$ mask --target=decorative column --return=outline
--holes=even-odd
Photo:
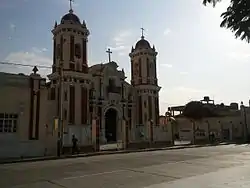
[[[125,115],[125,109],[126,101],[124,95],[124,84],[126,77],[124,76],[121,80],[122,84],[122,88],[120,89],[122,89],[121,94],[122,92],[122,101],[121,99],[122,107],[122,135],[123,145],[123,149],[126,149],[128,144],[128,127]],[[122,70],[123,74],[124,74],[123,68]]]
[[[39,139],[39,135],[40,109],[40,92],[41,78],[39,74],[37,74],[38,69],[37,69],[36,65],[33,69],[33,73],[30,76],[30,111],[29,130],[29,139],[32,140],[37,140]]]
[[[92,111],[91,119],[92,123],[92,142],[94,150],[95,151],[99,151],[100,147],[100,130],[99,121],[100,121],[97,115],[97,109],[96,105],[95,90],[93,86],[91,89],[90,104]]]
[[[92,142],[94,151],[97,151],[98,149],[97,142],[97,138],[96,140],[97,136],[97,132],[96,134],[97,128],[96,119],[93,118],[92,121]]]
[[[248,140],[248,133],[249,135],[248,130],[247,121],[246,112],[246,108],[244,104],[243,103],[242,101],[241,104],[241,108],[240,108],[243,114],[244,128],[243,127],[244,135],[244,141],[247,142]]]
[[[103,77],[104,77],[103,73],[104,67],[102,63],[101,66],[101,67],[99,72],[97,76],[98,76],[99,80],[99,90],[98,105],[97,103],[98,107],[98,115],[97,115],[99,119],[100,137],[103,138],[103,127],[102,123],[103,117],[103,102],[104,98],[103,95]]]
[[[153,144],[154,140],[153,125],[153,120],[152,119],[148,121],[148,135],[150,146]]]
[[[128,113],[128,122],[127,120],[128,125],[127,132],[128,136],[127,137],[128,141],[127,144],[131,138],[131,131],[132,127],[133,119],[134,116],[132,111],[133,109],[133,100],[132,95],[129,95],[128,100],[128,107],[127,111],[128,109],[127,115]]]

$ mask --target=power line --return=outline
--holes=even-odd
[[[21,66],[26,67],[34,67],[35,66],[39,68],[49,69],[53,68],[48,66],[42,65],[35,65],[25,64],[17,63],[3,62],[0,61],[0,64],[7,65]]]

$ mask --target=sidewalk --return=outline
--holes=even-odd
[[[172,146],[160,148],[156,148],[136,149],[121,150],[115,151],[108,151],[110,150],[96,152],[90,153],[86,153],[75,155],[63,155],[59,157],[55,156],[36,157],[32,158],[26,158],[22,159],[18,158],[13,159],[0,159],[0,164],[16,163],[27,162],[34,162],[39,161],[54,160],[65,159],[69,158],[88,157],[101,155],[120,154],[132,153],[141,152],[157,151],[164,150],[173,150],[189,148],[193,148],[204,147],[220,145],[224,145],[235,144],[233,143],[219,143],[217,144],[212,144],[192,145],[184,145]]]

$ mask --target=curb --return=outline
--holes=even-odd
[[[66,159],[75,158],[88,157],[105,155],[118,154],[134,153],[147,152],[153,151],[170,150],[176,150],[190,148],[196,148],[214,146],[227,145],[232,144],[236,144],[234,143],[218,143],[220,144],[215,144],[197,145],[191,145],[175,146],[168,147],[162,148],[151,148],[132,150],[127,150],[109,151],[103,151],[99,152],[82,154],[76,155],[67,155],[59,157],[55,156],[48,157],[34,158],[21,159],[13,160],[0,161],[0,164],[22,163],[29,162],[33,162],[46,161],[55,160]]]

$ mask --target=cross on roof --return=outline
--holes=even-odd
[[[110,63],[111,61],[111,56],[112,52],[109,47],[108,50],[105,52],[108,53],[108,59]]]
[[[38,70],[37,66],[34,66],[33,70],[32,70],[34,73],[35,75],[38,71]]]

